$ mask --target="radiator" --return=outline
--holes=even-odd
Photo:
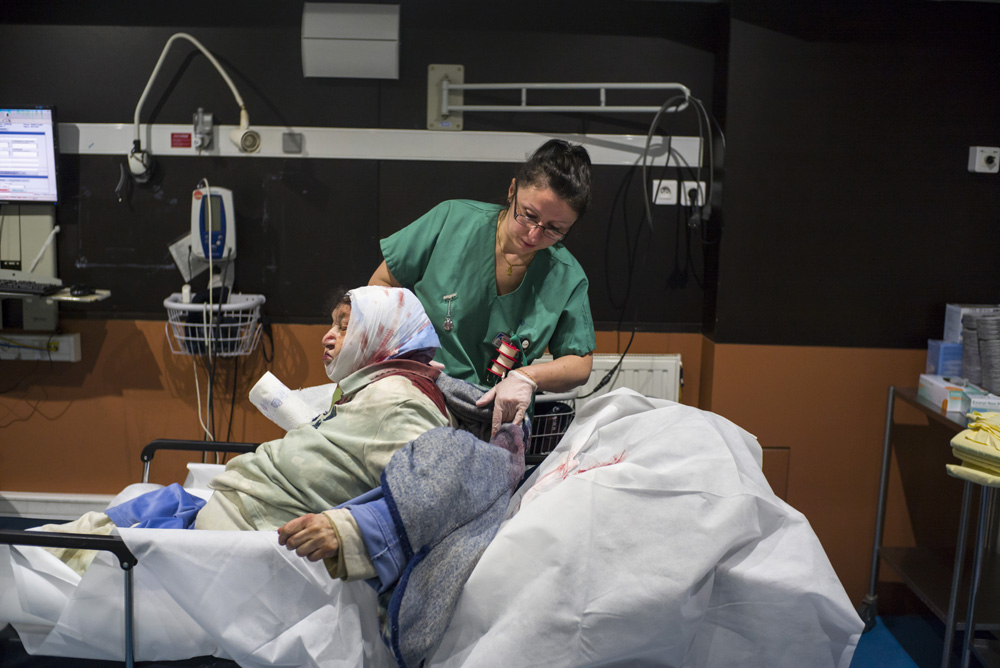
[[[0,491],[0,516],[16,516],[58,521],[73,520],[90,511],[104,511],[115,495],[79,494],[47,493]]]
[[[680,394],[682,383],[682,369],[681,356],[677,354],[630,354],[625,356],[619,369],[613,380],[592,396],[575,400],[577,409],[591,399],[614,389],[625,387],[647,396],[675,401],[680,401]],[[607,373],[619,360],[620,354],[594,354],[593,359],[593,367],[589,379],[577,392],[579,397],[589,394]],[[545,355],[538,362],[551,361],[551,356]]]
[[[619,361],[619,354],[594,354],[592,373],[583,387],[568,393],[558,394],[543,393],[536,395],[535,415],[531,440],[526,450],[526,461],[530,464],[538,464],[555,448],[579,409],[589,401],[612,390],[625,387],[650,397],[679,401],[682,382],[682,368],[680,354],[651,355],[644,354],[626,355],[612,380],[593,395],[587,396]],[[551,356],[545,354],[538,362],[551,361]]]

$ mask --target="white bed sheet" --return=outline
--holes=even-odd
[[[848,667],[864,627],[805,517],[774,495],[761,471],[762,448],[751,434],[719,416],[668,401],[645,398],[627,389],[590,402],[578,415],[560,444],[512,500],[508,519],[467,582],[450,627],[428,666],[501,665],[591,666],[601,665],[730,666],[770,668]]]
[[[750,434],[714,414],[620,390],[590,402],[578,415],[564,439],[511,502],[508,518],[467,582],[449,629],[427,662],[427,666],[606,665],[848,667],[863,627],[806,518],[773,495],[760,470],[761,448]],[[244,666],[381,666],[394,664],[378,635],[374,592],[364,584],[332,582],[321,565],[302,560],[278,546],[273,532],[207,532],[125,529],[119,532],[140,561],[136,569],[136,660],[164,660],[210,655],[234,659]],[[0,547],[0,623],[11,620],[28,649],[33,653],[121,660],[123,653],[123,577],[114,557],[101,554],[82,579],[41,549]]]

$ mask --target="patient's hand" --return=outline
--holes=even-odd
[[[278,530],[278,542],[290,550],[294,550],[298,556],[303,557],[315,562],[327,558],[333,558],[337,556],[339,545],[337,532],[333,527],[330,520],[324,515],[308,514],[290,521]]]

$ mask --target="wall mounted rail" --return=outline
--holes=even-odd
[[[428,66],[428,128],[433,129],[461,130],[463,112],[534,112],[567,113],[657,113],[662,106],[609,104],[608,91],[671,91],[670,97],[683,97],[683,101],[664,110],[671,113],[686,110],[691,92],[685,85],[674,83],[464,83],[464,66],[432,64]],[[597,91],[597,99],[594,104],[529,104],[528,91]],[[520,102],[497,104],[464,104],[464,91],[490,92],[507,91],[520,91]]]
[[[578,84],[562,83],[459,84],[452,84],[445,78],[441,83],[441,94],[442,114],[446,116],[457,111],[492,112],[514,111],[519,112],[593,112],[616,113],[656,113],[661,106],[611,105],[607,103],[607,90],[673,90],[683,95],[685,99],[682,104],[671,107],[669,111],[674,112],[684,110],[688,105],[689,89],[678,83],[582,83]],[[529,90],[557,90],[570,91],[593,90],[599,91],[599,105],[533,105],[528,103],[527,94]],[[493,105],[481,105],[449,104],[449,91],[501,91],[503,90],[520,90],[521,96],[520,104]]]

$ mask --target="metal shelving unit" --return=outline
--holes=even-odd
[[[942,666],[949,666],[954,631],[965,631],[968,597],[972,581],[971,568],[963,567],[965,557],[963,528],[968,527],[970,491],[966,490],[961,518],[956,528],[963,549],[947,548],[883,546],[882,541],[892,452],[895,402],[899,400],[918,410],[931,421],[945,428],[948,433],[956,434],[966,428],[967,421],[962,413],[946,412],[919,397],[915,388],[898,388],[890,386],[888,397],[875,534],[869,592],[859,608],[859,613],[866,622],[873,624],[878,611],[877,587],[880,561],[884,561],[937,618],[946,624],[945,646],[942,653]],[[993,550],[984,559],[976,606],[974,625],[975,631],[1000,632],[1000,599],[988,595],[1000,585],[1000,565]],[[975,639],[972,650],[983,665],[1000,667],[1000,641],[989,639]],[[957,566],[962,576],[956,581],[954,577]],[[987,528],[987,535],[992,537],[993,529]],[[988,538],[985,544],[992,545],[994,539]],[[948,477],[943,469],[940,475]],[[949,447],[945,441],[941,447]]]

